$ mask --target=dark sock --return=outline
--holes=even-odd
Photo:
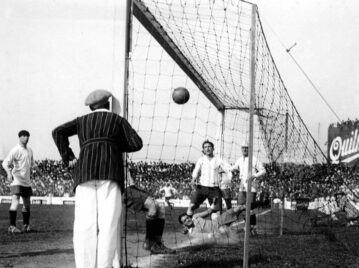
[[[152,219],[146,219],[146,237],[144,238],[148,239],[148,240],[153,242],[155,239],[156,222],[156,220]]]
[[[229,199],[230,200],[226,199],[225,201],[227,210],[232,208],[231,200]]]
[[[30,213],[29,209],[28,211],[22,211],[23,219],[23,224],[25,225],[29,225]]]
[[[254,214],[252,215],[250,215],[250,225],[256,225],[256,215]]]
[[[156,241],[161,242],[165,224],[165,219],[159,218],[158,220],[157,218],[156,230],[155,228],[156,232],[155,230]]]
[[[17,212],[16,210],[9,210],[10,225],[16,226],[16,222]]]

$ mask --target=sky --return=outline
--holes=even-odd
[[[51,130],[59,124],[72,119],[77,115],[87,111],[83,104],[89,88],[106,88],[110,90],[123,83],[113,72],[121,72],[121,57],[114,48],[120,44],[120,38],[114,34],[119,26],[114,24],[114,19],[119,17],[111,7],[117,1],[77,0],[75,5],[71,0],[51,1],[60,4],[62,11],[54,10],[45,3],[52,3],[44,0],[34,1],[17,1],[3,0],[0,4],[0,80],[1,106],[0,159],[3,159],[8,152],[17,142],[17,132],[24,127],[32,133],[30,144],[34,150],[36,159],[60,159],[51,137]],[[329,124],[337,122],[337,118],[325,104],[285,50],[296,43],[290,52],[313,82],[341,120],[358,118],[359,95],[358,90],[359,78],[356,74],[359,70],[359,18],[357,14],[359,7],[359,1],[307,0],[254,0],[257,5],[266,37],[275,62],[290,96],[312,135],[325,152]],[[62,18],[73,18],[77,20],[68,23]],[[84,23],[91,25],[91,31],[86,30]],[[120,12],[121,6],[116,10]]]
[[[346,0],[342,1],[303,0],[299,1],[289,0],[257,0],[252,2],[257,4],[265,34],[274,59],[287,89],[302,118],[313,136],[324,151],[326,144],[329,124],[338,122],[338,116],[340,120],[354,119],[359,118],[359,112],[358,108],[359,102],[359,55],[358,51],[359,41],[359,18],[357,14],[359,7],[359,2]],[[286,51],[285,48],[289,48],[296,43],[296,45],[289,51],[309,77],[324,98],[333,109],[337,116],[331,111]]]

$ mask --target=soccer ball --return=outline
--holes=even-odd
[[[175,103],[180,104],[184,104],[188,101],[190,97],[190,93],[189,92],[186,88],[182,87],[178,87],[174,89],[172,93],[172,98]]]

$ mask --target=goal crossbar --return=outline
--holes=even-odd
[[[133,0],[133,14],[150,33],[169,55],[189,77],[198,87],[214,106],[219,110],[223,110],[225,107],[223,103],[219,99],[211,88],[211,87],[183,54],[178,47],[149,10],[142,1],[138,0]]]

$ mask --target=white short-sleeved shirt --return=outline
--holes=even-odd
[[[13,176],[13,182],[9,185],[13,186],[20,185],[20,186],[31,187],[31,183],[30,178],[31,167],[35,165],[32,151],[29,147],[25,148],[18,144],[12,149],[8,155],[4,160],[2,164],[4,168],[13,165],[11,172]]]
[[[192,173],[192,177],[197,179],[199,175],[200,176],[199,183],[200,185],[208,187],[219,187],[220,185],[221,178],[220,177],[220,172],[221,170],[229,174],[229,165],[224,161],[220,158],[216,156],[210,157],[209,157],[205,155],[198,160]]]
[[[248,169],[249,159],[250,158],[241,156],[235,163],[231,168],[231,170],[239,170],[240,184],[239,190],[242,191],[247,191]],[[252,176],[260,176],[265,174],[265,169],[262,163],[255,157],[253,157],[252,160]],[[251,185],[251,192],[257,192],[258,186],[258,182],[254,180]]]
[[[173,195],[173,194],[177,193],[176,189],[172,187],[165,186],[159,190],[160,192],[164,191],[165,197],[172,197]]]

